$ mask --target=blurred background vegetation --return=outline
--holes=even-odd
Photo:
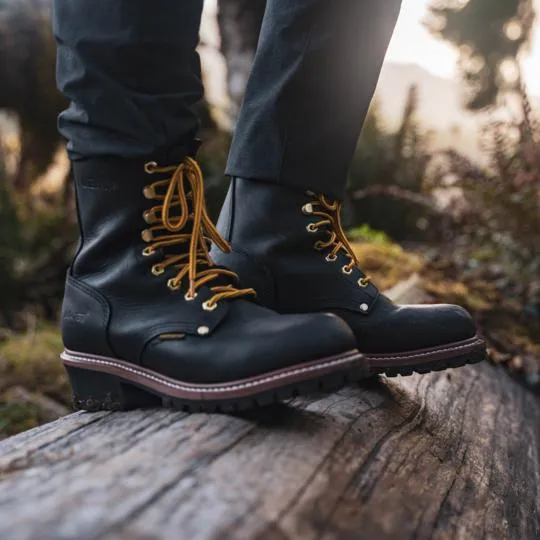
[[[421,8],[422,33],[417,38],[445,44],[456,67],[453,77],[436,74],[438,48],[431,58],[415,52],[415,34],[407,34],[412,63],[394,62],[390,52],[350,170],[344,220],[365,267],[384,289],[417,272],[432,300],[462,303],[473,313],[488,341],[492,361],[500,363],[535,392],[540,389],[540,164],[538,99],[531,91],[524,67],[535,48],[537,29],[534,0],[405,0],[396,38]],[[55,50],[50,28],[50,0],[0,0],[0,438],[68,413],[70,405],[69,389],[59,360],[61,341],[56,328],[65,272],[78,238],[69,168],[56,127],[56,116],[65,104],[54,85]],[[228,184],[222,175],[232,127],[243,96],[266,0],[215,0],[206,7],[201,46],[208,98],[200,107],[203,145],[202,164],[206,173],[210,210],[215,218]]]

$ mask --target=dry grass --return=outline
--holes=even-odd
[[[463,276],[451,263],[439,262],[440,263],[427,265],[422,273],[424,288],[434,301],[462,305],[471,312],[488,343],[491,361],[501,364],[533,390],[540,393],[540,322],[538,318],[527,312],[517,298],[499,289],[494,281],[480,276]]]

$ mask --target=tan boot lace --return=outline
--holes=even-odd
[[[195,160],[188,157],[180,165],[160,167],[156,162],[145,163],[145,172],[149,174],[160,173],[173,173],[170,179],[157,181],[145,187],[144,196],[148,199],[163,201],[144,213],[143,217],[148,224],[155,225],[141,233],[143,240],[149,244],[143,251],[143,256],[151,256],[160,248],[190,243],[188,253],[168,255],[162,262],[153,265],[152,270],[153,275],[162,275],[168,267],[174,266],[180,269],[176,276],[168,280],[168,287],[172,290],[179,290],[183,280],[187,275],[189,286],[185,298],[190,301],[195,298],[200,287],[220,277],[226,277],[238,281],[238,276],[232,271],[214,266],[209,254],[209,247],[212,241],[224,252],[230,252],[230,246],[221,236],[207,214],[202,171]],[[202,305],[205,310],[212,311],[220,300],[237,298],[256,295],[254,289],[239,289],[230,284],[224,285],[220,284],[212,287],[213,296]],[[192,224],[191,231],[181,233],[191,219]],[[171,214],[172,209],[179,209],[178,216]],[[191,198],[192,214],[187,200]],[[166,194],[159,194],[160,189]]]
[[[333,262],[337,260],[337,256],[340,251],[344,252],[351,261],[342,267],[342,273],[349,275],[353,272],[353,268],[359,266],[359,261],[349,241],[346,236],[341,223],[341,203],[329,200],[323,195],[317,195],[311,192],[307,193],[315,199],[302,207],[303,214],[320,217],[319,221],[310,223],[307,227],[308,233],[317,233],[319,229],[323,229],[328,233],[329,237],[327,241],[317,241],[314,245],[315,249],[321,251],[330,248],[330,252],[326,257],[326,262]],[[365,276],[358,280],[358,285],[363,288],[367,287],[370,282],[370,276]]]

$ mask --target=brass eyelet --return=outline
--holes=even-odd
[[[353,271],[354,270],[350,267],[346,265],[345,264],[342,268],[342,273],[347,274],[345,275],[350,275]]]
[[[315,250],[320,251],[323,249],[324,249],[324,243],[320,241],[317,241],[313,246]]]
[[[337,260],[337,256],[336,255],[332,256],[330,254],[326,256],[325,259],[328,262],[335,262]]]
[[[145,213],[144,211],[143,217],[144,221],[148,224],[153,224],[157,221],[156,220],[154,213],[150,211],[146,211]]]
[[[311,223],[307,225],[306,230],[310,233],[315,233],[319,230],[318,229],[315,225],[316,224]]]
[[[205,301],[204,303],[203,301],[202,308],[206,311],[210,311],[208,312],[215,310],[217,307],[217,303],[212,303],[209,301]]]
[[[190,295],[189,292],[185,294],[184,297],[186,301],[192,301],[199,295],[196,293],[193,294],[195,295]]]
[[[313,214],[313,205],[310,203],[306,203],[302,208],[302,212],[307,215],[309,215]]]
[[[162,265],[157,264],[153,266],[151,271],[154,276],[158,276],[163,274],[165,271],[165,270]]]
[[[367,279],[363,277],[364,278],[362,278],[358,280],[358,284],[361,288],[365,288],[369,285],[369,281],[365,280]]]
[[[152,161],[145,163],[144,168],[144,169],[147,174],[154,174],[156,171],[156,169],[158,166],[157,162],[153,161]]]
[[[154,253],[154,251],[152,247],[148,246],[143,249],[142,254],[144,257],[148,257],[153,255]]]
[[[180,287],[180,283],[176,283],[175,279],[173,278],[172,278],[168,280],[167,285],[169,289],[173,291],[177,291]]]
[[[146,242],[150,242],[154,240],[152,232],[150,229],[146,229],[142,231],[141,236],[142,240]]]
[[[143,190],[143,194],[146,199],[154,199],[156,198],[156,194],[155,189],[152,185],[148,186],[145,186]]]

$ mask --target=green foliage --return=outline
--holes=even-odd
[[[15,261],[16,267],[16,278],[19,284],[19,303],[20,307],[30,308],[37,314],[49,319],[55,319],[59,308],[63,292],[66,271],[69,265],[78,233],[76,228],[61,205],[32,210],[34,211],[21,217],[21,245]]]
[[[61,202],[61,194],[46,202],[28,192],[23,194],[15,192],[5,173],[5,169],[0,153],[0,299],[0,326],[24,327],[25,312],[51,319],[56,317],[61,300],[66,271],[77,236],[76,228],[69,215],[68,210]]]
[[[366,120],[350,170],[344,222],[347,226],[352,227],[359,223],[365,223],[374,229],[382,230],[395,240],[409,240],[426,238],[425,232],[433,213],[431,199],[425,194],[424,181],[429,160],[429,136],[422,131],[417,120],[418,93],[416,87],[412,86],[409,92],[400,127],[395,133],[390,133],[386,130],[380,117],[377,102],[373,103]]]
[[[367,242],[378,245],[389,245],[391,241],[387,234],[381,231],[374,230],[368,224],[363,224],[362,226],[354,228],[348,231],[348,236],[352,241],[363,242]]]
[[[449,178],[453,185],[463,190],[464,200],[455,209],[456,252],[467,258],[467,266],[473,270],[477,267],[489,273],[507,293],[527,310],[540,317],[540,134],[539,125],[531,110],[527,96],[521,91],[522,117],[512,121],[493,120],[485,127],[484,144],[490,163],[486,169],[481,169],[462,156],[449,152],[439,174],[439,181],[443,183]]]
[[[27,430],[40,425],[39,410],[37,406],[30,404],[15,402],[4,402],[0,401],[0,438],[7,437]]]
[[[417,255],[406,251],[399,245],[389,242],[374,243],[362,241],[353,243],[353,248],[361,264],[362,269],[373,278],[374,281],[381,290],[386,290],[403,280],[407,279],[414,273],[420,271],[423,265],[423,259]]]
[[[7,334],[7,338],[0,345],[0,438],[18,433],[51,420],[68,411],[71,401],[71,394],[66,375],[59,357],[63,345],[56,327],[43,326],[22,334]]]
[[[9,336],[0,346],[0,395],[12,387],[20,386],[31,392],[40,392],[62,403],[66,404],[70,402],[70,395],[66,377],[62,364],[59,358],[62,348],[62,343],[57,328],[48,325],[22,334],[15,333]]]
[[[470,0],[466,1],[450,0],[432,0],[429,19],[425,23],[435,36],[448,41],[459,48],[460,58],[459,67],[467,89],[466,104],[470,109],[480,109],[495,103],[500,92],[518,90],[521,83],[517,69],[508,78],[502,74],[500,69],[504,60],[509,68],[523,47],[529,43],[534,20],[533,0]]]
[[[0,325],[3,320],[9,323],[11,322],[11,314],[15,301],[16,296],[14,258],[20,238],[20,232],[18,219],[15,206],[13,202],[12,195],[7,179],[2,150],[0,146],[0,297],[2,300],[0,306]]]

